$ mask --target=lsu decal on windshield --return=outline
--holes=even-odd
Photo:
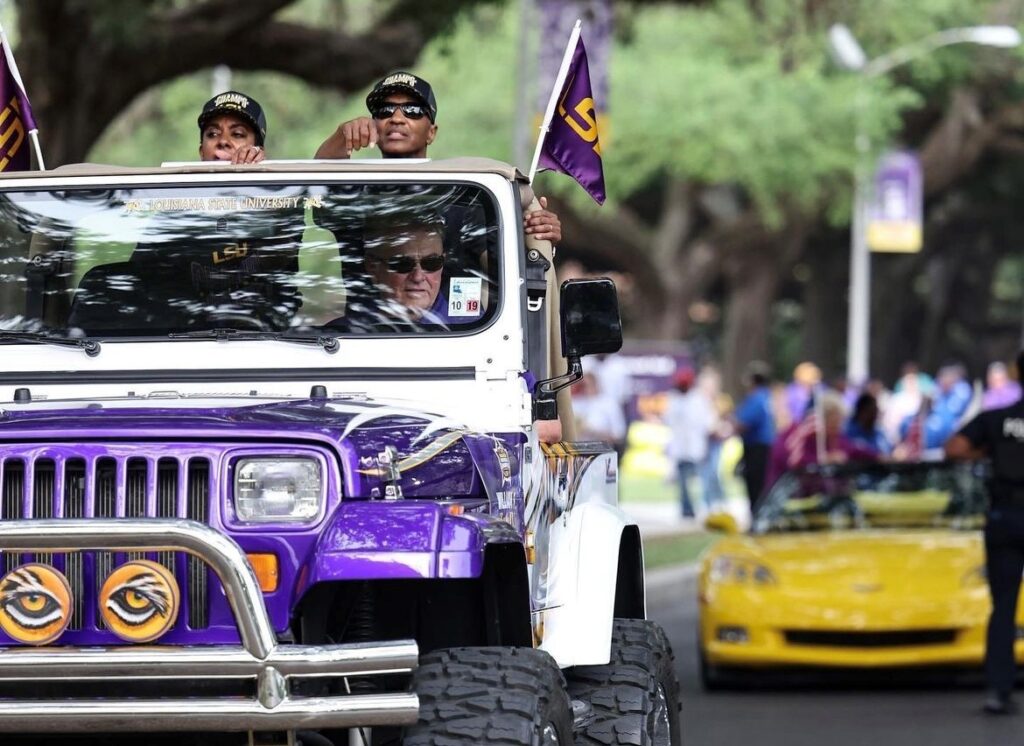
[[[19,567],[7,574],[0,582],[0,628],[12,638],[20,642],[33,645],[45,645],[57,639],[66,628],[70,620],[72,608],[72,596],[70,587],[65,577],[53,567],[41,564],[30,564]]]
[[[247,243],[244,242],[240,244],[229,244],[222,249],[212,252],[212,260],[213,264],[219,264],[225,262],[244,258],[249,252],[249,248]]]
[[[132,642],[149,642],[163,635],[174,624],[180,604],[180,593],[174,577],[168,569],[154,562],[146,560],[136,560],[120,566],[106,579],[100,592],[99,605],[105,623],[110,630],[123,639]]]

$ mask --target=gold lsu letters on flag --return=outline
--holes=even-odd
[[[0,152],[3,156],[0,160],[0,171],[5,170],[13,156],[17,154],[25,138],[25,132],[17,97],[15,96],[0,114]],[[13,110],[15,117],[8,123]],[[12,137],[16,138],[13,143],[8,144]]]
[[[595,110],[595,103],[593,97],[586,97],[580,100],[573,108],[572,112],[567,112],[565,105],[565,96],[558,104],[558,113],[580,138],[589,143],[594,143],[593,150],[597,155],[601,155],[600,143],[598,139],[598,128]],[[572,78],[565,85],[566,97],[572,85]],[[582,120],[582,124],[573,117],[573,112]]]

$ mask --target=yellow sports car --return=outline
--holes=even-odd
[[[800,666],[865,668],[939,665],[978,666],[983,659],[990,602],[985,577],[982,533],[985,496],[983,469],[978,465],[934,463],[892,464],[827,467],[786,474],[761,502],[748,534],[737,533],[734,519],[724,514],[709,517],[708,526],[728,533],[703,555],[699,578],[699,645],[702,679],[709,688],[741,669]],[[1018,638],[1024,637],[1024,617],[1018,612]],[[1024,660],[1024,639],[1017,646],[1018,660]]]

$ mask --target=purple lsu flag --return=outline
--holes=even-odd
[[[577,41],[562,87],[557,99],[557,105],[544,138],[538,162],[540,168],[565,173],[571,176],[600,204],[604,203],[606,196],[595,103],[593,96],[585,47],[581,36]]]
[[[30,170],[31,166],[30,146],[27,133],[38,129],[30,105],[7,38],[0,28],[0,43],[3,47],[3,54],[0,58],[0,116],[0,171]]]

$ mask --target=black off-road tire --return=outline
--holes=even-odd
[[[420,699],[419,722],[406,730],[402,742],[407,746],[456,746],[476,744],[519,746],[573,746],[572,716],[564,677],[552,658],[542,651],[523,648],[458,648],[432,652],[424,656],[413,676],[412,687]],[[556,737],[545,741],[545,729]]]
[[[584,666],[566,670],[570,696],[590,703],[595,719],[577,735],[577,744],[599,746],[681,746],[679,684],[674,668],[674,657],[669,641],[660,626],[650,621],[615,619],[613,625],[610,663],[602,666]]]

